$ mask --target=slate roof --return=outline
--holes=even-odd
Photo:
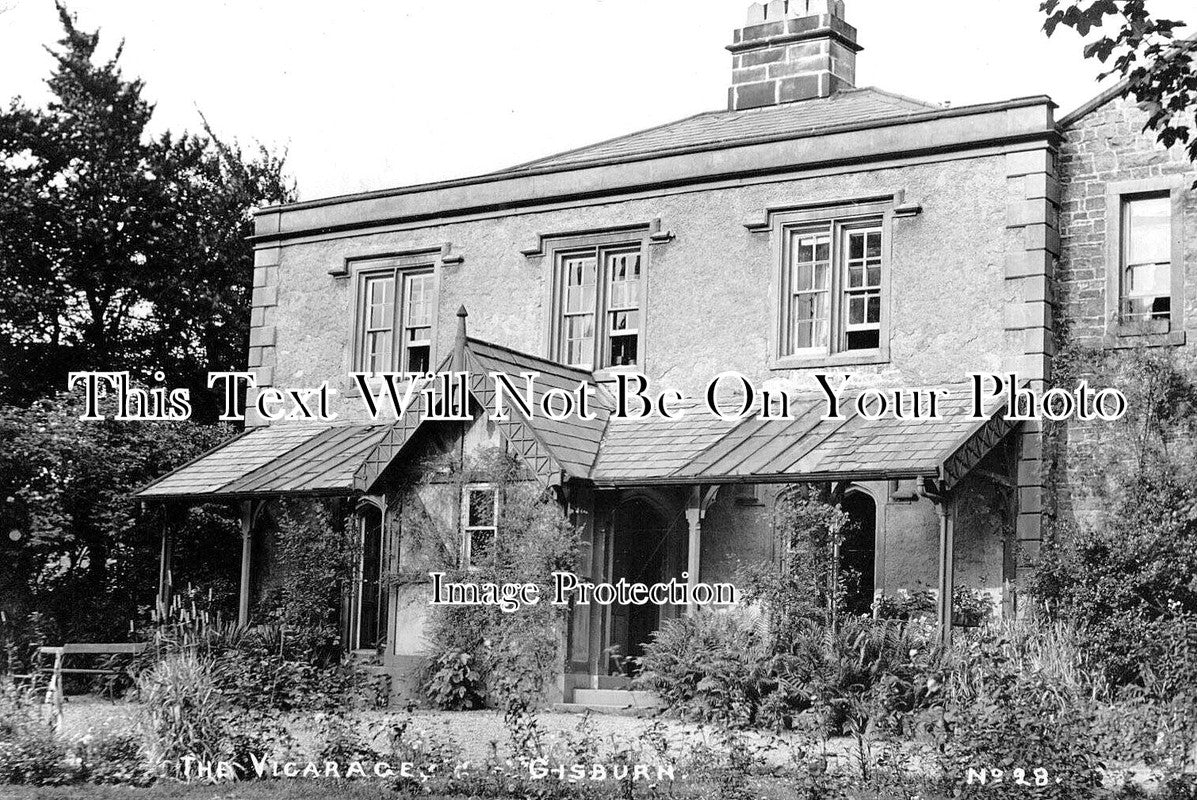
[[[280,423],[249,430],[158,479],[134,495],[144,499],[212,497],[232,498],[288,494],[349,494],[353,489],[354,472],[364,456],[375,446],[390,426],[385,424],[369,425]]]
[[[734,111],[725,110],[706,112],[652,128],[518,165],[501,171],[507,173],[600,161],[629,159],[639,156],[659,156],[672,151],[735,145],[764,140],[795,138],[841,128],[884,122],[896,122],[915,116],[944,110],[938,106],[871,87],[842,90],[828,97],[759,108]]]
[[[586,476],[594,463],[610,411],[609,407],[602,397],[591,409],[597,419],[589,421],[574,417],[559,421],[539,414],[539,404],[545,393],[557,387],[572,392],[583,381],[594,381],[591,373],[476,339],[468,339],[467,344],[467,365],[470,372],[488,375],[493,372],[503,372],[512,376],[512,381],[518,388],[523,386],[520,373],[527,371],[540,373],[534,384],[534,395],[537,413],[531,418],[520,417],[544,447],[551,452],[562,469],[574,476]]]
[[[525,416],[509,402],[511,420],[497,423],[504,437],[545,482],[573,479],[605,486],[669,484],[899,478],[924,476],[957,481],[1015,425],[1002,419],[995,403],[980,420],[970,417],[970,395],[966,386],[940,386],[939,418],[873,419],[857,414],[853,394],[841,403],[842,419],[823,419],[827,406],[821,394],[791,394],[789,418],[723,420],[694,400],[674,404],[679,417],[614,418],[612,398],[591,373],[476,339],[466,339],[465,355],[473,399],[489,414],[495,405],[490,373],[505,373],[521,388],[523,371],[539,373],[534,386],[534,414]],[[346,494],[370,490],[390,464],[398,463],[416,431],[429,422],[414,409],[394,423],[366,425],[322,425],[282,423],[249,431],[154,482],[137,494],[141,498],[202,497],[234,498],[291,494]],[[553,388],[574,391],[582,381],[597,385],[592,420],[555,420],[540,413],[539,402]]]
[[[851,397],[841,404],[843,419],[823,419],[827,405],[821,397],[796,395],[791,398],[790,419],[759,420],[754,417],[726,423],[693,403],[682,419],[611,420],[589,479],[599,484],[728,482],[749,479],[763,481],[856,479],[940,476],[941,465],[988,422],[997,409],[989,408],[984,419],[973,419],[966,386],[940,386],[939,418],[871,419],[858,415]]]

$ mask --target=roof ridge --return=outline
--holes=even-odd
[[[869,86],[865,87],[857,87],[853,91],[868,90],[889,97],[895,98],[910,102],[932,109],[945,108],[941,104],[937,104],[908,95],[888,90],[875,86]]]

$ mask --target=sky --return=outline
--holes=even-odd
[[[201,111],[220,136],[285,151],[302,200],[483,173],[705,111],[725,108],[731,65],[731,32],[745,23],[746,0],[424,0],[311,2],[307,0],[203,0],[186,4],[161,0],[69,0],[81,28],[102,30],[101,53],[108,56],[123,38],[123,73],[146,81],[145,95],[156,104],[155,130],[199,130]],[[846,0],[846,19],[859,29],[858,86],[875,86],[924,100],[956,106],[1040,94],[1051,95],[1064,114],[1098,92],[1099,63],[1081,58],[1082,41],[1069,29],[1045,38],[1037,0],[978,3],[955,0]],[[44,104],[52,59],[43,49],[61,36],[53,0],[0,0],[0,103],[19,95],[28,106]],[[1149,7],[1159,16],[1183,19],[1193,0],[1153,0]]]

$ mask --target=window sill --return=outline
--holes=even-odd
[[[643,365],[627,365],[629,366],[609,367],[605,367],[592,371],[593,376],[597,382],[614,382],[617,376],[621,374],[625,375],[644,374],[643,369]]]
[[[1128,349],[1140,347],[1156,347],[1179,346],[1186,344],[1186,331],[1171,331],[1164,333],[1145,333],[1137,331],[1118,328],[1104,337],[1103,342],[1104,346],[1111,349]]]
[[[888,351],[876,350],[854,353],[840,353],[817,356],[791,356],[776,358],[770,365],[771,370],[783,370],[802,369],[820,367],[833,367],[880,364],[888,364],[890,360]]]

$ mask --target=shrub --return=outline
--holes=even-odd
[[[759,663],[766,654],[754,620],[743,611],[722,612],[703,609],[696,614],[666,621],[652,636],[640,660],[642,669],[636,684],[657,692],[673,711],[686,718],[727,723],[746,724],[754,720],[760,702]]]
[[[480,708],[483,703],[483,690],[481,675],[476,666],[474,657],[471,653],[463,651],[449,651],[442,654],[433,661],[431,673],[426,681],[425,688],[426,693],[434,705],[445,710],[469,710]]]
[[[189,651],[167,656],[139,676],[139,686],[142,702],[139,722],[149,763],[156,769],[164,770],[190,755],[202,760],[218,760],[226,731],[225,701],[217,689],[210,660]]]
[[[1026,661],[1011,657],[1011,643],[998,635],[987,635],[956,649],[960,686],[953,691],[953,701],[947,715],[949,737],[945,751],[945,777],[956,784],[958,796],[996,798],[1072,798],[1091,795],[1101,786],[1101,768],[1092,703],[1085,697],[1062,688],[1049,670],[1037,670]],[[1002,783],[966,783],[967,770],[1001,769],[1005,774]],[[1032,786],[1020,785],[1015,781],[1015,769],[1021,769]]]
[[[299,660],[314,664],[326,665],[338,663],[340,655],[340,605],[343,594],[353,577],[358,558],[358,544],[355,527],[344,518],[338,517],[333,507],[320,501],[286,500],[278,503],[276,515],[277,527],[273,542],[272,587],[263,605]]]
[[[875,600],[873,608],[877,618],[881,619],[906,621],[914,619],[927,618],[933,619],[936,615],[936,605],[935,594],[928,590],[918,590],[911,592],[901,588],[894,594],[882,594]]]
[[[99,784],[117,784],[139,786],[145,786],[154,782],[154,776],[143,755],[143,743],[140,737],[133,733],[106,733],[95,736],[87,736],[78,744],[78,755],[83,776],[88,782]]]
[[[68,754],[65,742],[57,735],[50,724],[39,717],[37,698],[31,692],[19,690],[11,681],[3,680],[0,684],[0,783],[26,784],[39,786],[56,785],[73,782],[79,778],[78,770],[67,761]]]
[[[879,621],[861,617],[847,617],[836,629],[812,624],[796,627],[786,650],[774,657],[771,667],[780,688],[796,711],[812,704],[821,715],[826,735],[840,735],[851,716],[856,725],[889,734],[911,733],[917,714],[937,704],[944,671],[943,653],[936,640],[933,626],[927,621]]]
[[[1081,522],[1063,513],[1051,519],[1032,591],[1054,617],[1072,622],[1111,690],[1146,682],[1143,667],[1167,660],[1166,649],[1179,633],[1169,628],[1184,615],[1197,613],[1197,449],[1197,388],[1191,364],[1182,361],[1183,355],[1160,349],[1106,352],[1071,345],[1061,351],[1056,381],[1066,386],[1083,377],[1096,385],[1115,386],[1128,397],[1127,415],[1119,421],[1102,426],[1100,446],[1087,446],[1086,437],[1060,438],[1058,452],[1073,482],[1060,490],[1062,511],[1066,511],[1069,494],[1091,493],[1085,502],[1095,513]],[[1048,426],[1053,435],[1080,427]]]
[[[11,738],[0,738],[0,783],[24,784],[39,786],[58,785],[75,782],[79,777],[78,770],[68,763],[65,743],[47,726],[30,725]]]

